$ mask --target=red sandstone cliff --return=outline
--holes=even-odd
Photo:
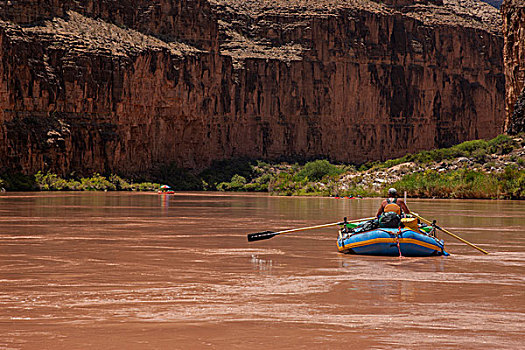
[[[502,42],[497,11],[486,4],[452,0],[389,0],[388,4],[364,0],[342,0],[278,2],[268,0],[236,1],[174,0],[140,1],[120,0],[77,1],[27,0],[0,3],[0,167],[31,172],[49,169],[59,173],[114,172],[126,174],[148,171],[154,164],[175,161],[182,167],[203,168],[213,160],[233,157],[276,158],[281,156],[326,157],[341,161],[355,162],[399,156],[407,152],[449,145],[469,139],[495,136],[503,130],[504,81],[502,73]]]
[[[504,35],[505,36],[504,55],[506,83],[506,111],[507,117],[506,126],[506,130],[511,133],[516,133],[525,131],[525,1],[521,0],[505,0],[502,7]]]

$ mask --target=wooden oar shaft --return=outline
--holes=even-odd
[[[308,227],[299,228],[295,229],[291,229],[282,231],[275,232],[275,234],[285,234],[289,233],[302,231],[314,229],[323,228],[328,227],[335,226],[342,223],[343,222],[335,222],[337,223],[333,223],[320,225]]]
[[[262,240],[269,239],[278,235],[283,234],[308,230],[323,228],[329,227],[342,224],[359,222],[369,220],[375,218],[365,218],[359,219],[349,221],[339,222],[327,224],[312,226],[286,230],[276,232],[270,231],[265,231],[247,234],[247,238],[249,242]]]
[[[435,225],[438,229],[457,239],[462,242],[472,247],[485,254],[489,254],[488,252],[477,246],[454,234],[447,230],[442,228],[437,225]],[[413,215],[417,217],[422,221],[428,224],[432,225],[432,222],[414,213],[412,213]]]
[[[303,231],[307,230],[316,229],[334,226],[345,223],[343,222],[338,222],[334,223],[319,225],[308,227],[299,228],[295,229],[291,229],[282,231],[275,232],[275,235],[280,234],[287,234],[287,233]],[[370,220],[376,218],[374,217],[370,217],[372,218],[368,218],[358,219],[345,222],[347,223],[352,223]]]

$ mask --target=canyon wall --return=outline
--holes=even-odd
[[[513,133],[525,132],[525,2],[522,0],[505,0],[502,7],[503,20],[504,24],[503,29],[505,38],[504,51],[504,56],[506,83],[506,113],[507,117],[506,128],[506,132]]]
[[[99,172],[129,175],[148,172],[153,166],[174,162],[183,168],[202,169],[214,160],[242,157],[274,159],[326,157],[336,161],[360,163],[370,160],[381,160],[425,149],[447,146],[470,139],[493,137],[503,131],[504,113],[503,40],[498,27],[501,23],[497,10],[483,3],[454,0],[387,1],[341,0],[278,2],[267,0],[238,1],[172,0],[142,1],[116,0],[80,1],[26,0],[0,3],[0,171],[15,170],[28,173],[51,170],[63,175]]]

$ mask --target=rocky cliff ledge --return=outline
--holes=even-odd
[[[506,101],[507,125],[506,130],[511,133],[516,133],[525,131],[525,2],[522,0],[506,0],[503,4],[502,11],[503,15],[505,43],[504,48],[505,75],[506,77]]]
[[[499,31],[501,20],[496,9],[479,1],[439,0],[298,0],[292,1],[242,0],[120,0],[63,1],[51,0],[15,0],[0,3],[0,168],[27,172],[51,170],[60,174],[99,172],[135,173],[146,172],[158,163],[176,162],[181,167],[197,169],[209,165],[213,160],[232,158],[326,157],[333,160],[359,163],[369,160],[382,160],[409,152],[451,145],[465,140],[491,137],[503,131],[504,115],[503,39]]]

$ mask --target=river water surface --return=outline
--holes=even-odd
[[[311,349],[524,349],[525,339],[525,206],[524,201],[408,200],[411,209],[490,252],[487,256],[450,237],[441,235],[451,256],[423,258],[355,256],[338,254],[336,245],[337,229],[331,228],[280,235],[269,240],[248,243],[245,234],[265,230],[277,230],[337,222],[346,216],[350,219],[374,216],[380,199],[279,198],[262,195],[239,195],[188,193],[165,195],[138,193],[9,193],[0,195],[0,349]]]

